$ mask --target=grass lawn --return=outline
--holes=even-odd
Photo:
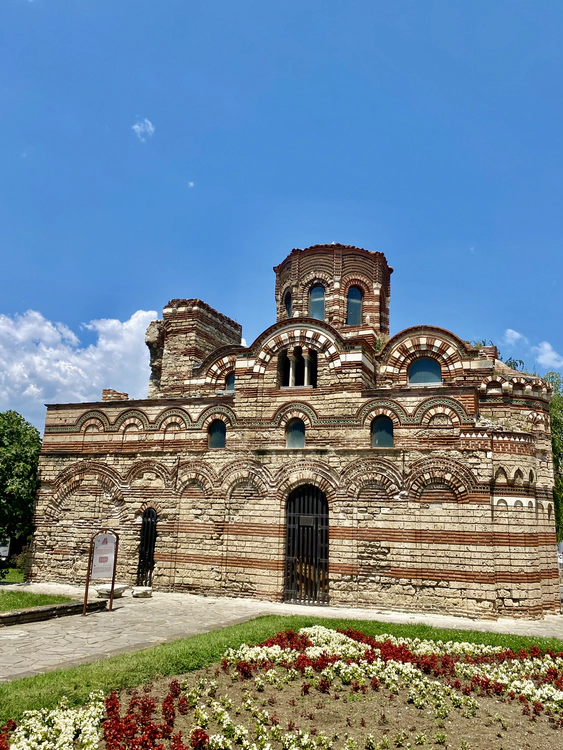
[[[0,590],[0,612],[4,612],[12,610],[25,609],[40,606],[63,603],[73,601],[71,597],[57,595],[37,594],[20,591],[4,591]]]
[[[22,583],[24,580],[24,572],[14,567],[8,569],[5,577],[0,579],[0,583]]]
[[[259,643],[285,629],[294,629],[319,624],[334,628],[353,628],[369,635],[388,633],[396,636],[448,641],[453,640],[501,646],[515,650],[535,644],[543,649],[563,650],[563,641],[555,639],[522,637],[493,633],[438,629],[422,625],[397,625],[372,621],[315,618],[311,616],[264,616],[246,623],[159,645],[153,648],[121,655],[73,668],[55,671],[33,677],[0,684],[0,726],[9,718],[18,719],[26,709],[53,708],[64,695],[72,706],[84,703],[91,691],[100,689],[106,692],[138,686],[159,678],[184,674],[220,660],[226,648],[239,646],[243,643]]]

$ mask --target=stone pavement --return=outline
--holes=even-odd
[[[125,596],[115,600],[113,612],[92,613],[85,617],[75,616],[17,626],[0,628],[0,681],[8,681],[100,659],[250,620],[262,614],[287,615],[291,614],[312,615],[324,618],[345,618],[409,624],[420,623],[437,627],[563,638],[563,615],[554,615],[535,621],[505,619],[481,620],[433,614],[407,613],[339,607],[301,606],[244,599],[203,597],[188,594],[155,592],[151,599],[133,599],[128,591]],[[25,590],[40,593],[57,593],[83,598],[83,589],[61,584],[2,584],[1,590]]]

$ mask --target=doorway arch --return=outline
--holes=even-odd
[[[140,538],[139,555],[136,586],[152,586],[152,579],[154,566],[155,562],[154,557],[156,538],[157,514],[155,508],[148,508],[143,512]]]
[[[298,487],[288,495],[286,510],[286,554],[284,596],[284,601],[305,604],[328,604],[329,594],[328,564],[329,558],[329,527],[328,502],[325,494],[314,485],[306,484]]]

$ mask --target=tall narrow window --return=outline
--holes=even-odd
[[[215,420],[209,425],[208,436],[208,447],[211,449],[224,449],[226,442],[226,424],[221,420]]]
[[[286,430],[286,448],[305,448],[305,424],[300,418],[294,418],[288,424]]]
[[[393,423],[391,419],[385,415],[381,415],[374,419],[371,425],[371,443],[372,447],[384,448],[393,447],[394,443],[393,430]]]
[[[422,357],[415,360],[410,366],[408,372],[408,376],[409,384],[413,385],[418,384],[440,384],[442,380],[440,364],[434,359],[426,357]]]
[[[348,290],[347,301],[347,316],[346,325],[360,325],[362,321],[362,310],[363,294],[361,289],[357,286],[353,286]]]
[[[235,374],[233,373],[229,373],[226,378],[225,381],[225,390],[229,392],[233,392],[235,388]]]
[[[309,317],[319,320],[324,321],[325,317],[325,291],[323,285],[316,285],[311,288],[309,302]]]
[[[286,312],[288,318],[291,318],[292,314],[292,296],[291,291],[287,291],[284,297],[284,304]]]

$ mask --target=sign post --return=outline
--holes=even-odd
[[[111,577],[112,581],[111,585],[109,610],[112,610],[115,583],[118,547],[119,543],[119,535],[111,529],[103,529],[95,533],[91,538],[87,575],[83,608],[82,616],[86,614],[87,603],[89,584],[91,580],[107,578]]]

